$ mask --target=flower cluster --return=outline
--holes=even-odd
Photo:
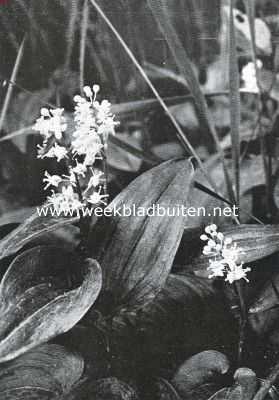
[[[243,80],[243,85],[241,89],[253,93],[259,93],[259,89],[257,81],[256,70],[254,62],[249,62],[249,63],[245,65],[242,69],[241,76],[242,82]],[[260,60],[257,60],[257,68],[261,69],[263,65]]]
[[[84,92],[85,96],[76,95],[74,98],[75,105],[74,120],[75,126],[70,145],[66,139],[67,123],[63,108],[52,109],[42,108],[40,118],[38,118],[33,128],[34,130],[39,131],[43,138],[43,142],[42,146],[38,146],[38,158],[54,158],[60,163],[63,159],[68,167],[69,175],[50,175],[46,170],[44,180],[46,190],[52,186],[52,194],[48,198],[48,202],[56,209],[64,211],[77,209],[90,203],[96,205],[101,203],[106,204],[106,199],[108,196],[104,191],[104,185],[105,181],[103,172],[99,169],[93,168],[96,160],[102,160],[107,146],[108,135],[113,134],[117,124],[111,111],[111,104],[106,100],[99,102],[96,98],[100,88],[97,84],[92,87],[84,86]],[[86,181],[85,189],[81,187],[80,181]]]
[[[202,241],[207,242],[203,249],[203,254],[214,258],[209,260],[209,265],[208,269],[210,272],[209,278],[222,277],[231,284],[236,281],[244,279],[248,282],[247,273],[252,269],[248,268],[243,268],[243,263],[238,261],[240,253],[236,243],[233,243],[231,238],[224,237],[223,233],[217,231],[217,226],[213,224],[205,228],[205,233],[200,236]]]

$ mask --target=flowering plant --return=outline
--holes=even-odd
[[[79,95],[74,96],[75,108],[74,116],[75,128],[69,144],[65,134],[67,129],[67,123],[63,114],[65,109],[59,108],[50,110],[46,108],[41,108],[41,115],[37,120],[33,129],[40,132],[43,138],[43,142],[42,146],[38,146],[38,158],[54,158],[59,162],[65,162],[69,171],[68,175],[50,175],[47,170],[43,180],[45,183],[45,190],[52,187],[52,193],[48,198],[48,203],[58,211],[66,212],[70,210],[76,210],[90,203],[91,205],[105,204],[108,197],[106,190],[106,178],[102,170],[94,167],[96,160],[104,160],[109,134],[114,134],[115,127],[117,123],[111,112],[111,105],[106,99],[101,102],[97,101],[97,97],[100,87],[95,84],[92,88],[88,86],[84,87],[85,98]],[[86,185],[82,189],[81,180],[86,181]]]
[[[241,254],[237,248],[237,244],[232,242],[232,238],[224,236],[223,232],[218,232],[216,224],[212,224],[205,228],[205,234],[200,235],[201,240],[207,242],[203,249],[203,254],[214,258],[209,260],[209,265],[208,269],[210,272],[209,278],[221,277],[231,284],[236,281],[243,279],[248,283],[247,273],[251,271],[251,268],[243,268],[243,262],[239,262],[239,258]]]

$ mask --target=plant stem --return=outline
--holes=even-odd
[[[235,289],[237,293],[239,298],[240,310],[240,316],[241,318],[239,330],[238,354],[238,366],[240,367],[242,363],[243,359],[243,354],[245,342],[245,337],[247,322],[247,311],[244,297],[243,290],[241,282],[236,282],[235,285]]]
[[[263,380],[263,381],[260,388],[254,397],[253,400],[264,400],[268,394],[272,386],[279,377],[279,363],[277,363],[272,370],[267,379]]]
[[[16,79],[21,61],[23,56],[26,39],[26,35],[25,35],[21,43],[16,59],[12,73],[9,83],[6,96],[1,110],[0,121],[0,135],[5,121],[11,99],[12,98],[13,86],[10,81],[14,81]]]
[[[86,217],[81,213],[82,214],[78,216],[80,217],[79,225],[81,236],[81,241],[79,245],[80,251],[85,254],[87,253],[87,242],[89,230],[89,221],[87,217]],[[80,184],[77,174],[74,174],[75,176],[77,191],[80,202],[84,201]]]

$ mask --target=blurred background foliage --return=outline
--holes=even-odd
[[[3,137],[33,124],[42,105],[46,103],[64,107],[70,119],[73,108],[72,98],[84,84],[99,83],[102,89],[101,97],[109,99],[115,106],[114,111],[121,122],[119,137],[152,157],[166,159],[184,154],[184,150],[176,140],[175,129],[157,103],[135,103],[154,96],[117,40],[97,13],[89,0],[74,1],[70,0],[7,0],[0,8],[0,107],[5,101],[8,84],[24,37],[26,38],[22,57],[16,76],[11,99],[1,132]],[[210,0],[210,6],[207,0],[168,0],[166,4],[168,15],[182,45],[190,59],[203,91],[213,93],[228,89],[228,20],[223,12],[229,4],[228,0]],[[161,32],[146,0],[99,0],[99,4],[139,61],[163,98],[188,95],[189,91],[185,78],[179,74],[179,69],[167,43],[166,36]],[[49,162],[36,159],[36,146],[39,140],[30,129],[22,135],[17,135],[13,140],[0,142],[0,215],[19,208],[41,204],[45,197],[41,183],[44,169],[54,171],[56,167]],[[192,101],[181,98],[172,103],[171,110],[186,136],[204,161],[214,152],[214,144],[211,137],[203,136]],[[267,41],[262,35],[259,52],[263,62],[265,79],[269,82],[275,81],[272,70],[278,58],[279,16],[279,5],[277,0],[256,0],[256,16],[266,22],[272,34],[272,57],[265,48]],[[111,143],[109,158],[111,173],[111,195],[117,194],[130,180],[151,166]],[[207,102],[224,149],[229,149],[230,109],[228,96],[207,96]],[[251,60],[251,44],[245,35],[248,23],[241,15],[237,17],[238,28],[237,35],[239,67]],[[242,105],[242,118],[241,135],[246,138],[251,136],[251,127],[255,122],[255,102],[247,97]],[[236,1],[236,7],[244,12],[244,1]],[[274,95],[277,102],[279,98],[279,90],[275,86]],[[275,104],[269,113],[273,113]]]

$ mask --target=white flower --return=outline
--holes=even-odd
[[[93,91],[95,94],[96,96],[97,94],[100,90],[100,86],[98,84],[94,84],[93,87]]]
[[[45,119],[44,116],[41,116],[41,117],[37,119],[35,125],[31,128],[34,130],[39,131],[42,136],[44,137],[44,141],[46,141],[50,136],[51,138],[50,125],[50,119]]]
[[[37,119],[33,129],[39,131],[42,136],[44,136],[44,140],[46,140],[50,137],[54,135],[57,140],[61,140],[63,132],[67,129],[67,125],[63,116],[64,109],[60,108],[49,110],[46,108],[41,108],[41,117]]]
[[[59,193],[52,192],[52,195],[48,197],[48,202],[58,211],[67,213],[68,211],[72,211],[77,210],[83,206],[83,204],[78,198],[78,196],[74,191],[72,186],[64,186],[62,187],[62,191],[63,192]]]
[[[88,183],[88,187],[87,190],[93,187],[95,188],[96,187],[100,184],[102,174],[103,175],[104,175],[102,171],[98,170],[95,170],[91,169],[92,173],[92,175]]]
[[[227,272],[227,276],[225,280],[226,281],[227,281],[231,284],[235,281],[243,279],[245,279],[247,283],[249,281],[246,275],[248,274],[246,273],[251,271],[251,268],[243,268],[243,263],[242,263],[238,265],[235,264],[232,269]]]
[[[254,93],[259,93],[259,89],[257,81],[256,70],[254,62],[249,62],[249,63],[245,65],[242,69],[241,76],[243,83],[241,90],[243,90]],[[262,68],[262,62],[259,60],[257,60],[257,68]]]
[[[85,164],[76,162],[76,166],[72,168],[72,169],[74,173],[83,177],[87,176],[86,175],[87,170],[87,166]]]
[[[46,190],[51,186],[58,187],[61,182],[62,182],[62,178],[60,176],[56,175],[50,175],[46,170],[45,172],[45,179],[44,177],[43,182],[46,182],[46,187],[45,185],[44,190]]]
[[[72,186],[76,186],[77,183],[75,174],[72,168],[70,170],[70,175],[63,175],[63,178],[65,178],[67,182],[71,184]]]
[[[42,108],[41,111],[41,115],[44,117],[50,117],[50,114],[48,109],[46,108]]]
[[[211,256],[215,258],[209,260],[208,270],[210,273],[209,278],[221,277],[225,277],[225,281],[232,283],[239,280],[244,279],[249,282],[246,275],[252,269],[248,268],[243,268],[243,263],[239,259],[241,255],[236,243],[233,243],[231,238],[225,237],[223,233],[217,231],[217,225],[210,225],[205,228],[206,236],[205,234],[201,235],[201,240],[208,242],[203,246],[203,254],[207,256]]]
[[[209,265],[208,269],[211,273],[209,276],[209,278],[219,277],[223,277],[225,273],[225,266],[222,260],[209,260],[210,265]]]
[[[91,86],[85,86],[83,89],[85,94],[88,98],[92,98],[93,97],[93,93],[91,88],[89,87]]]
[[[92,204],[95,205],[102,203],[106,205],[106,203],[103,199],[107,198],[109,196],[105,194],[101,195],[100,190],[97,192],[93,192],[95,193],[91,194],[89,198],[87,198],[87,201]]]
[[[63,159],[67,157],[68,153],[66,148],[55,143],[53,147],[51,147],[47,153],[39,155],[38,157],[41,158],[57,158],[58,163],[59,162]]]
[[[56,109],[50,110],[51,115],[52,113],[52,117],[50,120],[50,129],[53,133],[55,137],[57,140],[61,140],[62,138],[62,133],[66,131],[67,127],[67,124],[65,123],[65,119],[63,116],[64,109],[62,108],[58,108]]]

